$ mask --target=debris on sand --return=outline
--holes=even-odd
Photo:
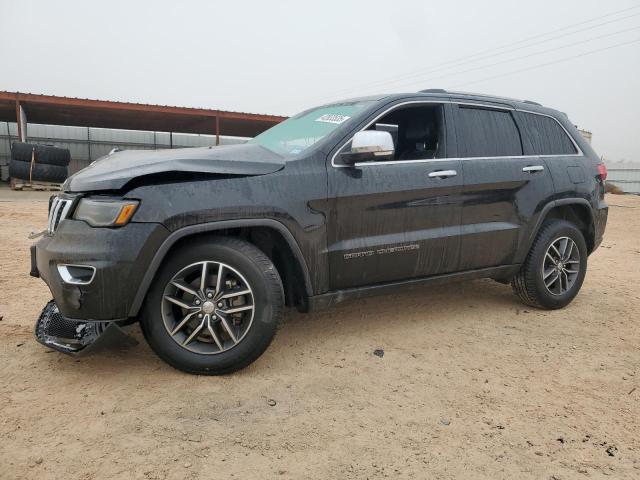
[[[380,357],[381,359],[384,355],[384,350],[382,349],[377,349],[373,351],[373,353],[374,355]]]

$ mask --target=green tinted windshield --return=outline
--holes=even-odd
[[[365,108],[376,101],[368,101],[348,102],[330,105],[308,110],[288,119],[264,132],[247,142],[257,144],[282,155],[291,156],[297,155],[317,142],[337,128],[344,124]]]

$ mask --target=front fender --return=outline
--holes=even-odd
[[[251,227],[267,227],[275,229],[285,238],[299,265],[304,277],[305,289],[308,297],[313,295],[313,290],[307,263],[297,242],[292,234],[286,226],[275,220],[266,218],[256,219],[230,220],[191,225],[178,229],[169,235],[157,250],[139,286],[130,308],[129,317],[137,316],[150,286],[165,257],[173,245],[182,238],[192,235],[234,228]]]

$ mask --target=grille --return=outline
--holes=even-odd
[[[109,324],[108,322],[88,322],[71,320],[64,317],[59,311],[58,307],[53,300],[46,305],[36,323],[35,334],[39,342],[52,348],[67,353],[74,353],[83,349],[87,346],[95,342],[98,337],[104,332]]]
[[[54,337],[60,337],[64,339],[74,339],[77,335],[78,322],[70,321],[66,319],[57,310],[51,313],[47,327],[47,335]]]
[[[69,212],[72,203],[72,199],[66,199],[56,196],[53,199],[49,210],[48,225],[47,229],[48,233],[53,234],[56,230],[61,221],[66,218]]]

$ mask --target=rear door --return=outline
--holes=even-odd
[[[588,173],[585,169],[582,153],[561,124],[554,118],[548,115],[533,112],[519,111],[515,115],[523,134],[523,145],[525,154],[538,155],[545,160],[545,166],[549,169],[554,186],[559,198],[566,196],[574,197],[581,190],[581,196],[588,196],[590,185],[587,181]]]
[[[506,107],[470,105],[460,105],[455,106],[455,123],[459,152],[463,166],[463,202],[461,224],[461,247],[460,270],[471,270],[512,264],[519,245],[524,242],[529,230],[528,225],[553,194],[553,186],[550,174],[542,158],[524,155],[521,135],[512,109]]]
[[[335,158],[328,166],[329,198],[333,205],[329,227],[328,246],[332,289],[347,288],[421,277],[456,271],[459,263],[462,174],[460,160],[445,158],[454,139],[447,130],[441,141],[439,158],[362,163],[352,167],[336,165]],[[450,105],[440,105],[445,123],[450,113]],[[392,132],[397,131],[397,126],[383,123],[382,117],[381,128]]]

